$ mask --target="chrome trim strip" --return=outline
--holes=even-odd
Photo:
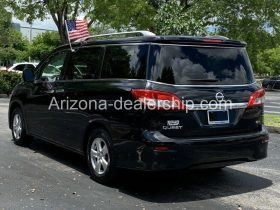
[[[217,104],[189,104],[189,107],[187,104],[186,106],[188,110],[219,110],[236,109],[243,109],[247,108],[248,102],[244,102],[242,103],[233,103]],[[213,105],[218,106],[218,109],[214,109],[211,107],[215,106]]]
[[[165,83],[149,80],[147,80],[147,82],[159,84],[172,86],[177,87],[247,87],[257,83],[256,81],[252,83],[248,84],[238,85],[178,85]]]
[[[246,49],[246,47],[244,46],[225,46],[227,45],[222,46],[208,45],[191,44],[187,43],[189,44],[173,43],[175,44],[158,43],[151,41],[151,45],[158,45],[173,46],[189,46],[193,47],[194,46],[200,48],[233,48]],[[210,42],[209,44],[211,44]]]
[[[75,49],[84,48],[90,47],[88,48],[95,47],[102,47],[111,46],[115,46],[140,45],[157,45],[174,46],[184,46],[191,47],[208,48],[237,48],[246,49],[246,47],[240,47],[222,46],[210,46],[204,45],[186,44],[172,44],[156,43],[152,41],[148,42],[139,42],[135,41],[137,42],[119,43],[111,43],[107,44],[101,43],[89,43],[89,45],[73,46]],[[97,40],[100,41],[107,41],[105,40]]]
[[[240,85],[179,85],[164,83],[150,80],[146,79],[134,79],[116,78],[99,78],[95,79],[85,79],[67,80],[58,80],[54,82],[66,82],[64,81],[71,82],[75,82],[79,81],[82,82],[97,81],[95,82],[102,81],[117,81],[121,82],[128,81],[140,81],[152,83],[158,84],[171,86],[178,87],[247,87],[253,85],[257,83],[256,81],[252,83],[248,84]]]

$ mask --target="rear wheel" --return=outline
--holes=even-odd
[[[18,108],[16,108],[12,113],[12,118],[11,116],[12,122],[12,132],[13,140],[16,145],[22,146],[26,146],[30,144],[32,140],[32,138],[26,134],[26,129],[25,122],[24,120],[22,111]]]
[[[116,171],[114,167],[113,166],[113,159],[112,148],[111,139],[108,133],[103,129],[97,129],[93,131],[89,137],[88,141],[87,150],[87,159],[88,165],[91,175],[92,178],[96,181],[100,183],[107,184],[111,183],[115,177],[116,173]]]

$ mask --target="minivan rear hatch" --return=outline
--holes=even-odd
[[[164,134],[170,137],[187,137],[210,136],[234,134],[254,132],[261,129],[263,106],[257,106],[248,108],[249,97],[260,88],[255,83],[251,65],[246,50],[244,46],[225,46],[212,44],[206,45],[153,43],[150,50],[148,73],[149,81],[147,84],[147,89],[168,92],[173,94],[180,98],[187,106],[187,110],[183,111],[161,111],[161,115],[155,115],[160,125],[158,128]]]

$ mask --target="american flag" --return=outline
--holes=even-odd
[[[74,39],[84,38],[90,36],[88,29],[88,25],[86,20],[67,20],[66,23],[68,31],[68,35],[70,40],[76,40]]]

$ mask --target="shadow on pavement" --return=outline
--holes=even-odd
[[[121,178],[117,187],[121,192],[149,202],[166,203],[171,203],[193,201],[224,197],[251,192],[266,188],[272,185],[272,181],[255,175],[229,168],[218,170],[210,170],[182,171],[150,173],[140,173],[132,172],[124,174]]]
[[[120,170],[119,176],[117,182],[112,187],[117,189],[121,192],[145,201],[161,203],[173,203],[193,201],[210,199],[235,195],[251,192],[263,189],[272,185],[272,181],[258,176],[230,168],[225,168],[220,170],[204,170],[190,171],[146,172],[126,170]],[[89,174],[86,164],[85,158],[80,155],[41,141],[36,140],[31,144],[29,148],[35,151],[85,174],[89,176]]]
[[[44,141],[35,139],[29,147],[32,150],[37,153],[39,153],[43,155],[70,167],[78,171],[87,175],[89,175],[89,170],[88,172],[86,161],[84,157],[83,156],[68,150],[59,147],[49,143],[45,142]]]

